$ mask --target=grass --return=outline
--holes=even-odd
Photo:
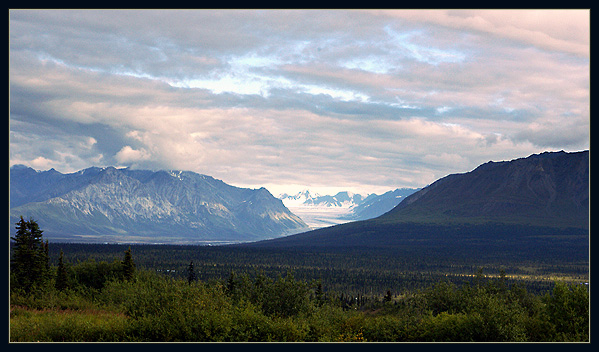
[[[10,342],[17,342],[82,342],[123,341],[127,340],[129,326],[127,317],[120,313],[96,310],[47,309],[37,310],[13,305],[10,312]]]

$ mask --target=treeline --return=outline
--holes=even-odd
[[[212,247],[205,246],[91,244],[78,244],[58,243],[50,246],[49,254],[51,263],[56,265],[61,250],[71,263],[82,263],[87,261],[110,262],[122,259],[122,252],[130,246],[135,254],[137,266],[177,278],[184,278],[187,265],[193,260],[199,280],[205,281],[227,279],[231,272],[245,273],[252,277],[260,273],[273,277],[284,274],[291,269],[296,278],[307,281],[319,279],[327,291],[342,292],[348,295],[373,295],[384,296],[389,289],[396,295],[407,293],[429,286],[439,281],[448,280],[459,285],[472,283],[474,276],[481,267],[489,278],[497,276],[503,271],[507,274],[507,280],[511,283],[521,282],[531,292],[541,294],[552,290],[554,283],[546,278],[563,278],[575,282],[588,282],[589,266],[588,260],[579,262],[563,261],[541,262],[524,257],[512,261],[498,260],[436,258],[407,255],[400,252],[368,249],[356,250],[327,250],[321,249],[303,250],[253,248],[224,246]]]

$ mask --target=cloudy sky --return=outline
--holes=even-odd
[[[237,186],[255,188],[266,186],[274,195],[309,188],[326,194],[339,190],[379,194],[399,187],[421,187],[452,173],[466,172],[487,161],[509,160],[545,151],[576,151],[590,148],[590,11],[586,10],[438,10],[244,10],[112,10],[13,10],[9,11],[10,164],[24,164],[39,170],[55,169],[65,173],[96,166],[189,170],[208,175]]]

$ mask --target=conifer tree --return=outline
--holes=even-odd
[[[57,273],[55,285],[55,288],[61,291],[67,288],[68,288],[68,278],[66,268],[64,264],[63,257],[63,251],[61,250],[57,269]]]
[[[126,280],[131,280],[133,277],[135,270],[135,264],[134,264],[131,252],[131,248],[129,247],[127,251],[123,252],[125,253],[124,259],[122,263],[123,277]]]
[[[42,231],[37,223],[32,219],[25,221],[21,215],[19,222],[16,223],[16,236],[11,238],[14,242],[14,247],[10,263],[10,269],[15,287],[24,289],[25,292],[29,292],[35,287],[43,286],[49,280],[49,267],[48,242],[43,243],[42,236]]]
[[[192,260],[187,268],[187,274],[188,272],[187,280],[189,284],[190,284],[198,279],[197,278],[194,268],[193,262]]]

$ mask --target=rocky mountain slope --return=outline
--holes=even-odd
[[[10,168],[10,230],[14,233],[14,224],[20,215],[34,218],[43,230],[45,237],[54,240],[85,242],[187,243],[252,241],[282,236],[307,230],[307,225],[264,188],[255,190],[234,187],[212,177],[184,171],[153,171],[94,167],[69,174],[63,174],[53,169],[41,172],[18,164]]]

